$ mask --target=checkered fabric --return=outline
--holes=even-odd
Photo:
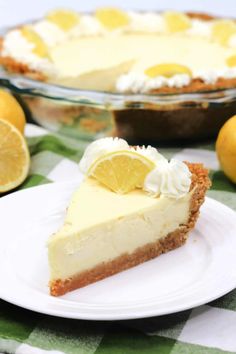
[[[62,319],[39,314],[17,307],[0,300],[0,353],[33,354],[114,354],[152,353],[169,354],[207,354],[236,353],[236,289],[225,296],[213,302],[194,309],[171,315],[130,321],[108,322],[96,322]],[[20,189],[27,188],[42,184],[68,180],[76,177],[78,173],[78,164],[86,144],[50,133],[36,126],[28,125],[26,131],[27,139],[31,155],[31,167],[29,176]],[[211,171],[211,177],[213,185],[207,195],[224,203],[236,211],[236,186],[231,183],[220,170],[213,145],[192,146],[188,148],[161,149],[164,155],[194,162],[203,162]]]

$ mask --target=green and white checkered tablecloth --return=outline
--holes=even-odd
[[[176,314],[171,315],[131,321],[109,322],[96,322],[62,319],[39,314],[17,307],[0,300],[0,353],[33,354],[121,354],[145,353],[156,354],[207,354],[236,353],[236,289],[225,296],[209,304]],[[28,125],[26,131],[27,138],[31,154],[31,164],[30,175],[20,188],[27,188],[38,185],[77,178],[78,170],[77,164],[85,147],[84,143],[48,133],[42,129],[32,125]],[[213,186],[207,195],[222,202],[236,210],[236,186],[231,183],[220,170],[215,154],[213,145],[204,145],[187,148],[160,149],[168,157],[174,156],[184,160],[195,162],[201,161],[210,169]]]

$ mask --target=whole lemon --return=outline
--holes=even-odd
[[[23,135],[26,122],[26,120],[24,112],[20,105],[15,98],[11,94],[6,91],[2,90],[0,90],[0,119],[6,120],[12,124],[13,124]]]
[[[221,129],[217,138],[216,145],[216,150],[218,158],[220,162],[221,167],[226,175],[236,184],[236,114],[226,122]]]

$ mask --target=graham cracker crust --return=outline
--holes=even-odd
[[[152,259],[160,255],[183,245],[186,241],[189,233],[194,227],[199,215],[199,210],[205,198],[205,194],[211,183],[208,176],[208,170],[204,168],[202,164],[186,163],[192,174],[192,179],[191,190],[194,189],[193,194],[191,199],[189,219],[187,223],[182,225],[177,229],[156,242],[148,244],[135,250],[132,254],[124,254],[109,262],[103,263],[93,268],[65,280],[59,279],[50,282],[50,294],[54,296],[59,296],[71,291],[85,286],[120,272]]]

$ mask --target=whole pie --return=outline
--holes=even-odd
[[[48,242],[48,252],[50,272],[50,294],[56,296],[62,295],[70,291],[85,286],[132,267],[149,260],[183,245],[187,239],[189,232],[193,229],[199,214],[199,210],[204,200],[206,191],[210,185],[207,170],[200,164],[185,163],[174,159],[168,161],[155,148],[149,147],[131,148],[124,139],[102,138],[89,145],[80,163],[81,170],[86,174],[82,183],[74,193],[68,206],[64,223],[56,233],[51,236]]]
[[[44,18],[29,24],[17,27],[8,31],[2,39],[0,57],[1,62],[8,70],[27,75],[42,80],[66,86],[124,93],[171,92],[187,92],[236,86],[236,22],[232,19],[217,18],[206,15],[194,13],[181,13],[170,11],[161,13],[124,11],[113,8],[104,8],[96,10],[94,14],[80,14],[76,12],[67,10],[56,10],[49,13]]]

